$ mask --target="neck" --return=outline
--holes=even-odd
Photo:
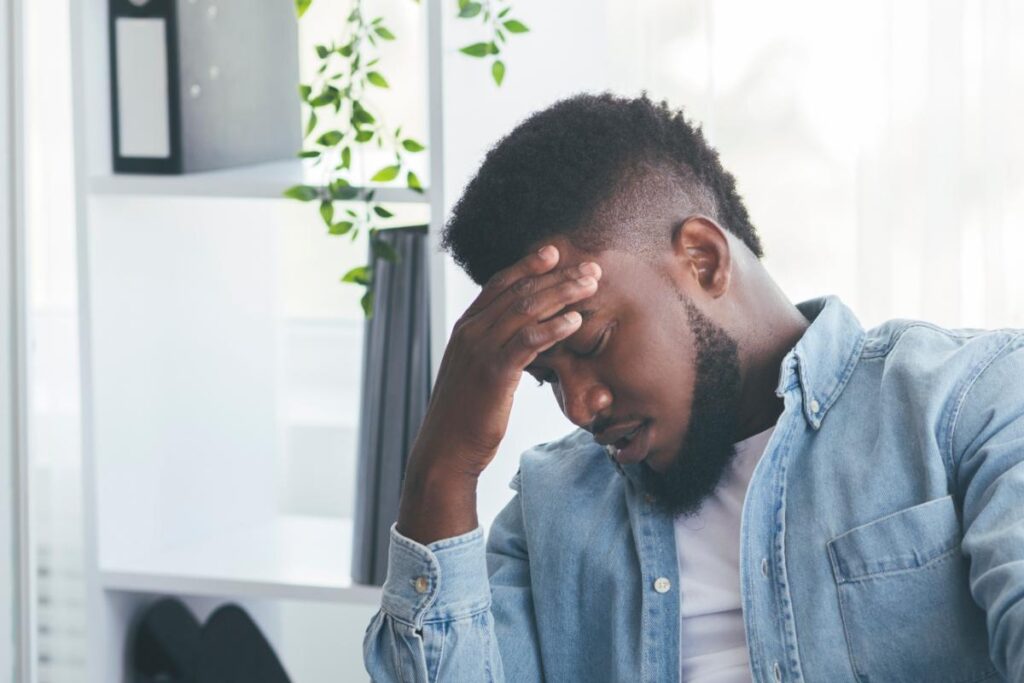
[[[756,326],[748,337],[748,351],[743,362],[739,416],[735,441],[739,441],[764,431],[776,423],[783,410],[783,399],[774,393],[778,383],[782,360],[804,334],[810,323],[793,304],[783,297],[772,306],[762,305]]]

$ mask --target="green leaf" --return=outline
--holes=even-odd
[[[374,132],[371,130],[361,130],[356,133],[355,140],[360,143],[364,143],[370,141],[374,136]]]
[[[400,170],[400,166],[396,165],[393,165],[384,167],[379,170],[372,176],[371,181],[376,182],[386,182],[396,178]]]
[[[327,147],[332,147],[338,144],[343,138],[343,134],[337,130],[331,130],[321,135],[317,140],[317,144]]]
[[[391,245],[380,239],[373,239],[371,242],[371,249],[374,256],[380,258],[395,264],[399,259],[398,253],[395,250]]]
[[[501,87],[505,73],[505,64],[500,60],[496,60],[492,65],[492,76],[497,85]]]
[[[372,318],[373,314],[374,294],[372,290],[368,289],[361,299],[361,305],[366,318]]]
[[[419,142],[415,140],[410,138],[402,141],[402,145],[407,152],[416,153],[425,150],[425,146]]]
[[[330,54],[330,50],[326,46],[322,45],[316,45],[315,48],[317,54],[320,59],[324,59]]]
[[[470,0],[458,0],[458,7],[460,11],[465,8],[465,6],[469,4]]]
[[[316,126],[318,121],[315,111],[311,111],[309,119],[305,130],[304,137],[308,137],[312,133]]]
[[[353,228],[353,222],[347,221],[342,221],[337,223],[330,225],[328,230],[329,234],[339,236],[347,233]]]
[[[496,42],[489,42],[488,46],[490,54],[494,54],[495,55],[500,53],[500,49]]]
[[[304,84],[299,84],[299,91],[300,97],[303,102],[307,102],[311,93],[312,89],[310,85]]]
[[[363,285],[369,285],[372,277],[372,271],[368,266],[364,265],[365,266],[359,266],[351,269],[342,276],[341,281]]]
[[[320,156],[320,152],[315,150],[305,150],[299,152],[297,156],[300,158],[315,158]]]
[[[384,26],[378,26],[374,28],[374,32],[383,39],[388,40],[395,40],[396,38],[394,34]]]
[[[298,17],[301,18],[310,6],[313,0],[295,0],[295,4]]]
[[[283,194],[284,196],[302,201],[310,201],[319,198],[320,194],[318,188],[306,185],[296,185],[285,190]]]
[[[388,88],[389,84],[382,74],[376,71],[371,71],[367,73],[367,80],[372,84],[381,88]]]
[[[461,18],[471,18],[477,16],[483,8],[482,4],[479,2],[468,2],[463,6],[461,7],[458,16]]]
[[[374,116],[364,109],[360,108],[354,110],[353,114],[353,118],[360,123],[373,124],[376,120]]]
[[[338,53],[347,58],[352,56],[353,51],[353,46],[352,42],[338,48]]]
[[[511,33],[527,33],[530,29],[520,21],[511,18],[503,23],[504,27]]]
[[[394,214],[388,210],[383,207],[378,205],[378,206],[373,207],[374,212],[379,216],[383,218],[389,218],[394,216]]]
[[[372,202],[374,198],[376,193],[376,189],[370,189],[366,194],[364,199],[367,203]]]
[[[419,193],[423,193],[422,185],[418,177],[414,172],[410,170],[407,174],[407,187]]]
[[[473,57],[483,57],[490,53],[490,43],[479,42],[464,47],[460,49],[460,52]]]
[[[351,148],[347,146],[342,149],[341,155],[341,168],[351,168]]]
[[[351,187],[346,184],[332,183],[330,187],[330,197],[335,200],[348,201],[354,199],[358,196],[359,192],[358,188]]]
[[[504,18],[511,10],[513,8],[509,7],[506,7],[498,13],[497,18],[500,19]]]
[[[308,102],[313,107],[320,107],[331,103],[335,101],[337,97],[337,95],[329,90],[326,90]]]
[[[333,203],[329,200],[325,200],[321,202],[320,209],[320,214],[324,222],[327,226],[331,227],[334,211]]]

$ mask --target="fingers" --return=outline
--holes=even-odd
[[[537,355],[562,340],[572,335],[578,329],[582,322],[582,317],[577,311],[569,311],[555,316],[545,321],[521,327],[505,346],[504,350],[508,362],[519,369],[525,368],[536,359]]]
[[[490,328],[495,337],[505,343],[523,328],[544,321],[558,313],[568,306],[590,297],[597,291],[598,281],[592,274],[576,275],[579,271],[574,268],[568,268],[536,278],[523,279],[518,283],[530,283],[530,287],[512,287],[517,291],[495,301],[490,308],[495,309],[493,313],[495,317]],[[497,310],[502,303],[506,304],[504,310]],[[601,271],[588,269],[588,273]]]
[[[480,317],[493,327],[499,321],[511,315],[523,323],[533,320],[542,320],[556,313],[563,307],[580,299],[577,295],[581,285],[583,290],[589,290],[595,284],[583,279],[589,277],[597,281],[601,276],[601,268],[595,263],[587,262],[578,265],[554,269],[540,275],[522,277],[495,298]],[[584,291],[578,293],[588,295],[593,293]]]
[[[484,309],[508,288],[525,277],[538,275],[550,271],[558,263],[560,256],[558,251],[553,245],[546,245],[537,252],[529,255],[507,268],[493,275],[484,286],[481,292],[467,310],[463,317],[474,316]]]

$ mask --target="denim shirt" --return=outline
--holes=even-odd
[[[893,320],[867,332],[840,299],[830,296],[797,305],[811,325],[782,361],[777,389],[785,407],[750,482],[741,517],[740,585],[751,672],[755,681],[843,681],[957,683],[1024,679],[1024,330],[948,330],[921,321]],[[620,466],[582,429],[526,451],[511,485],[516,493],[494,522],[485,546],[481,529],[423,546],[392,530],[389,568],[380,610],[368,626],[364,642],[365,666],[375,681],[678,681],[680,601],[673,518],[656,510],[639,487],[637,465]]]

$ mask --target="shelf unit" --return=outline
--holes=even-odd
[[[89,180],[89,191],[95,195],[139,195],[181,197],[257,198],[280,199],[283,189],[295,184],[316,184],[319,173],[301,161],[286,160],[224,170],[175,176],[108,174],[92,176]],[[422,204],[430,201],[427,191],[421,194],[402,186],[384,186],[376,189],[375,196],[380,202]]]
[[[321,496],[289,494],[287,468],[304,467],[323,476],[324,487],[350,485],[355,472],[353,397],[332,391],[338,382],[358,383],[359,362],[330,360],[320,374],[303,365],[307,351],[345,344],[353,358],[358,318],[329,319],[288,311],[289,279],[302,278],[304,258],[313,270],[336,257],[339,275],[345,258],[360,261],[366,244],[325,246],[314,208],[280,196],[286,186],[316,182],[317,172],[302,161],[284,161],[185,176],[128,176],[111,172],[107,15],[107,0],[72,2],[72,52],[82,385],[83,489],[91,683],[119,683],[125,679],[125,642],[138,608],[161,595],[180,596],[200,614],[219,602],[236,601],[248,607],[275,646],[288,641],[296,601],[322,608],[333,606],[362,626],[381,598],[377,588],[357,585],[351,580],[352,519]],[[431,223],[432,344],[435,374],[446,333],[444,271],[436,227],[443,217],[442,154],[433,154],[429,162],[430,187],[422,195],[400,187],[380,187],[375,197],[398,207],[396,221]],[[416,10],[421,16],[428,149],[442,150],[441,3],[429,2]],[[280,457],[296,441],[346,445],[333,461]],[[336,295],[345,309],[358,314],[356,292]],[[360,662],[357,669],[335,671],[349,681],[364,676]],[[358,659],[359,642],[338,644]]]

